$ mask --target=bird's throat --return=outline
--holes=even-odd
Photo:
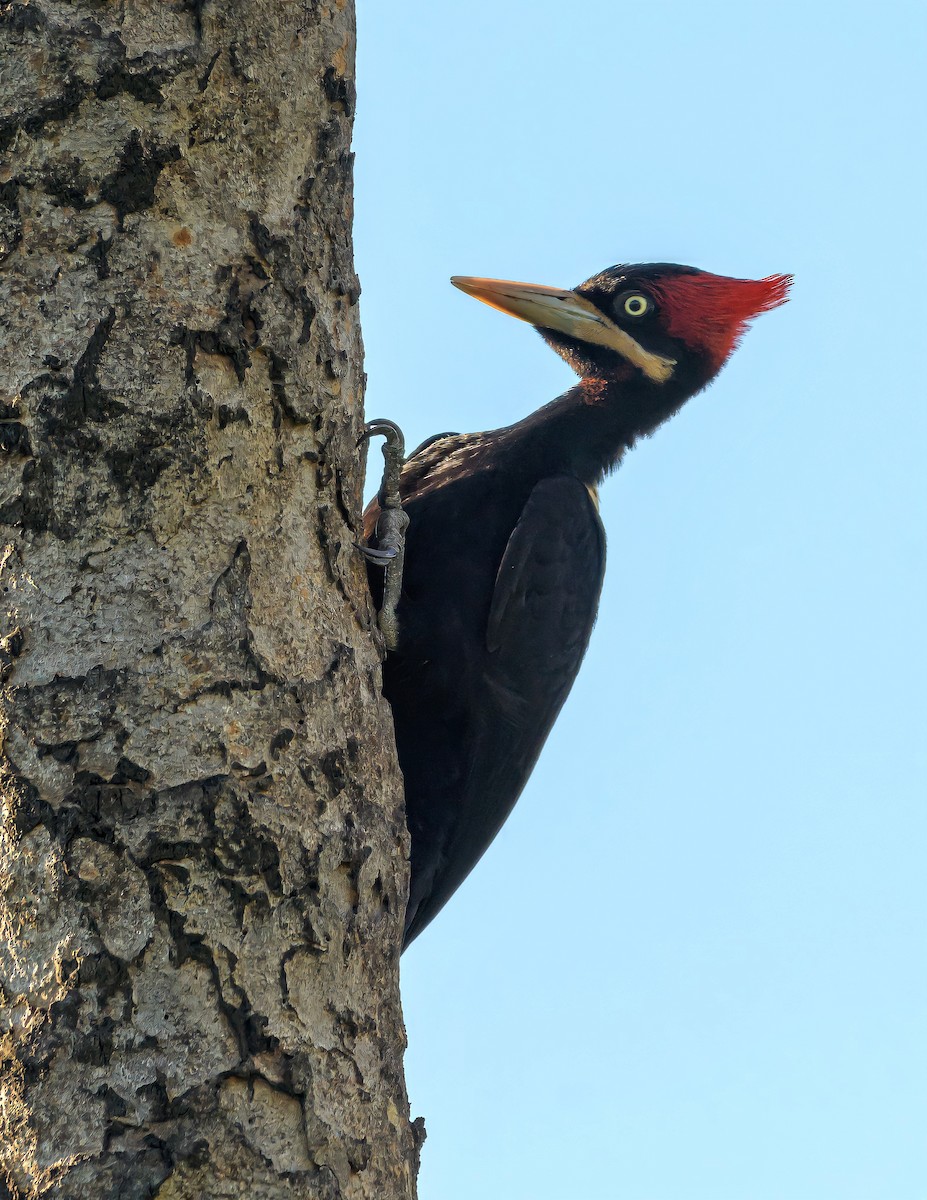
[[[594,379],[585,379],[533,415],[501,432],[501,442],[518,450],[519,464],[530,465],[531,473],[541,477],[560,473],[574,475],[589,487],[595,487],[610,470],[614,468],[642,431],[636,415],[639,411],[633,385],[625,381]]]

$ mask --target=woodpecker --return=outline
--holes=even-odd
[[[370,584],[389,649],[384,665],[384,694],[392,706],[411,842],[411,883],[405,923],[404,948],[426,927],[470,872],[513,809],[577,674],[596,618],[605,565],[605,533],[598,514],[597,486],[641,436],[650,434],[717,376],[753,318],[786,302],[792,276],[774,275],[756,281],[724,277],[675,263],[609,267],[572,290],[476,277],[455,277],[450,281],[463,292],[530,324],[575,371],[580,381],[557,399],[512,425],[476,434],[445,433],[430,439],[401,464],[394,458],[391,483],[364,513]],[[369,427],[371,432],[390,432],[382,421]],[[406,534],[396,533],[400,508]],[[394,567],[404,557],[401,583]]]

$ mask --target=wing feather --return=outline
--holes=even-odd
[[[516,802],[578,672],[596,617],[605,564],[605,535],[587,487],[572,476],[553,476],[534,487],[509,538],[496,578],[485,636],[484,700],[476,706],[477,717],[466,746],[460,746],[465,781],[451,821],[441,805],[442,830],[434,830],[440,850],[426,833],[432,856],[420,880],[413,879],[407,922],[407,945],[440,910],[488,847]],[[428,811],[415,815],[428,824]]]

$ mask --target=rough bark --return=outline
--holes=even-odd
[[[379,694],[379,649],[356,549],[363,377],[351,240],[352,0],[134,0],[0,4],[0,288],[0,446],[0,514],[6,627],[2,641],[3,819],[0,847],[0,1156],[9,1194],[34,1197],[412,1197],[417,1147],[403,1084],[398,958],[406,880],[406,836],[388,712]]]

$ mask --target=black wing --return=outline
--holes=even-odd
[[[412,835],[412,880],[406,927],[406,946],[426,926],[462,882],[496,835],[520,794],[579,669],[594,624],[604,572],[606,538],[589,490],[573,476],[554,476],[534,487],[510,536],[496,578],[486,631],[481,687],[452,772],[459,781],[453,797],[436,782],[436,790],[420,798],[409,795],[409,822]]]

